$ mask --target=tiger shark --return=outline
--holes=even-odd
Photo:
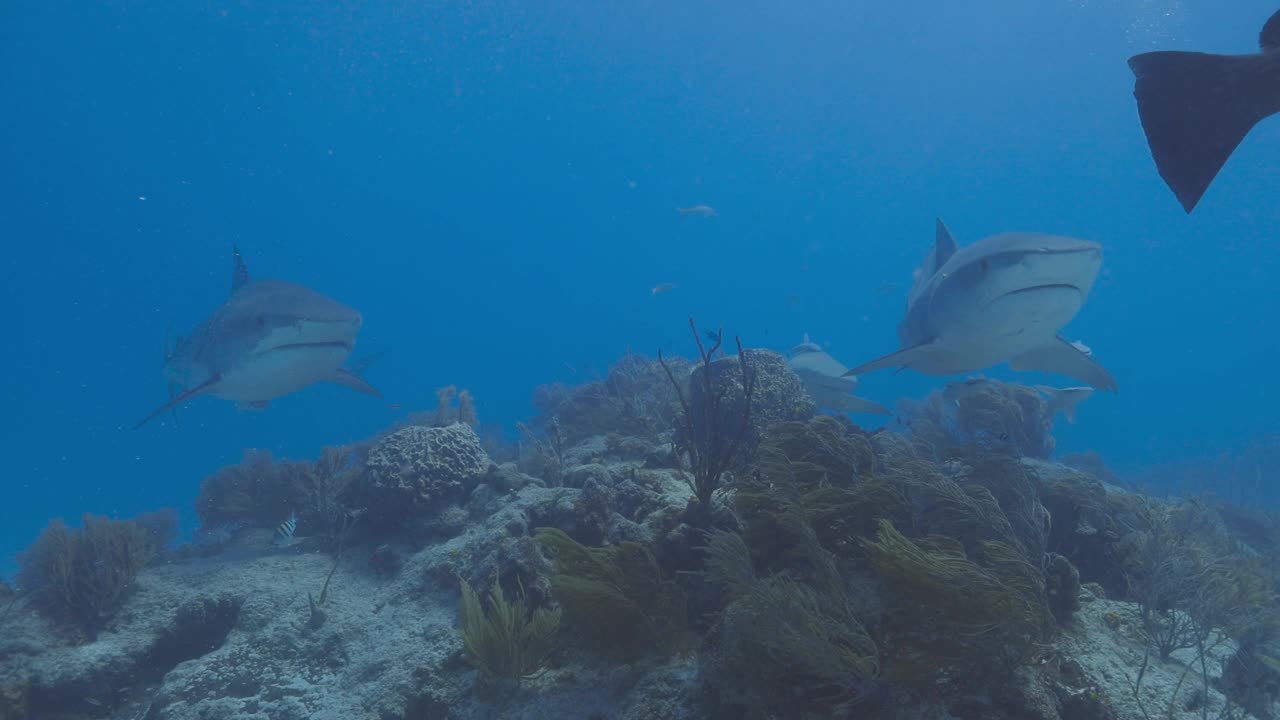
[[[358,375],[342,367],[352,351],[362,323],[361,313],[313,290],[294,283],[273,279],[251,280],[240,250],[233,246],[233,276],[230,297],[186,338],[180,338],[171,350],[167,350],[164,373],[172,385],[186,389],[137,423],[136,429],[160,414],[203,394],[238,402],[242,407],[265,408],[270,401],[318,382],[333,382],[379,398],[381,394]]]
[[[845,375],[848,368],[824,351],[805,334],[802,343],[791,349],[789,363],[802,381],[806,390],[820,408],[834,411],[889,415],[890,411],[881,404],[854,395],[859,383],[857,377]]]
[[[1113,376],[1078,345],[1065,340],[1057,334],[1081,309],[1101,267],[1102,247],[1094,242],[1041,233],[1005,233],[991,236],[960,249],[942,221],[937,219],[935,245],[916,273],[905,315],[898,328],[901,349],[848,371],[845,375],[858,375],[888,367],[909,368],[928,375],[948,375],[975,372],[1007,361],[1014,370],[1035,370],[1063,374],[1101,390],[1117,390]]]

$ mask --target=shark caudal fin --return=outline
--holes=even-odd
[[[1280,110],[1280,86],[1276,80],[1280,71],[1280,53],[1274,50],[1280,30],[1280,12],[1270,18],[1262,34],[1263,53],[1247,55],[1224,55],[1177,51],[1157,51],[1132,56],[1128,62],[1136,77],[1134,93],[1142,125],[1158,171],[1187,212],[1191,212],[1231,154],[1258,122]]]

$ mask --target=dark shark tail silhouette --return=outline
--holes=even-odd
[[[1130,57],[1129,64],[1136,77],[1135,92],[1140,117],[1157,170],[1189,214],[1237,146],[1259,121],[1280,111],[1280,11],[1267,20],[1260,35],[1260,54],[1229,55],[1176,51],[1156,51]]]

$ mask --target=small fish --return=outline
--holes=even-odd
[[[273,542],[276,545],[286,545],[292,540],[296,529],[297,521],[296,513],[292,510],[287,519],[278,525],[275,531]]]
[[[675,289],[676,285],[670,282],[663,282],[654,286],[651,290],[651,295],[655,296],[662,293],[668,292]]]
[[[718,213],[710,206],[700,204],[686,208],[677,208],[680,218],[691,217],[718,217]]]
[[[704,331],[705,336],[713,343],[717,343],[721,342],[722,334],[723,330],[721,329],[717,331],[709,330]]]

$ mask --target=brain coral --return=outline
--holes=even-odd
[[[488,472],[491,461],[483,449],[479,438],[471,427],[461,422],[445,427],[410,426],[387,436],[370,451],[366,464],[367,473],[365,492],[372,508],[391,514],[402,514],[438,506],[465,498]]]

